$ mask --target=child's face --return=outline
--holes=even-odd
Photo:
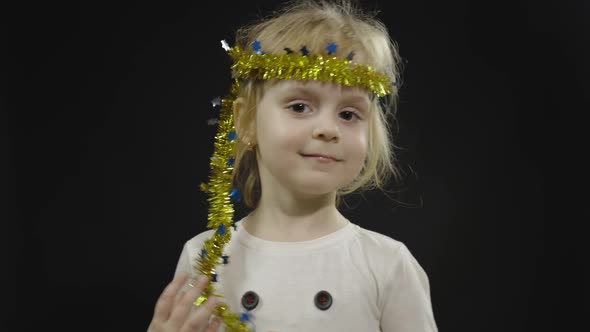
[[[361,89],[314,81],[304,82],[288,80],[269,85],[257,107],[256,120],[256,138],[259,148],[258,160],[263,188],[276,185],[297,193],[314,195],[330,193],[349,184],[361,171],[367,154],[370,98],[367,92]]]

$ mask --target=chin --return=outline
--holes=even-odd
[[[333,183],[329,183],[318,181],[308,181],[301,183],[293,184],[294,191],[302,195],[307,196],[322,196],[332,194],[336,192],[339,189],[345,186],[347,184]]]

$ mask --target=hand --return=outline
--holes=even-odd
[[[209,324],[209,319],[218,304],[217,298],[212,296],[195,310],[191,313],[194,301],[198,298],[208,282],[207,276],[201,276],[198,280],[195,286],[188,291],[184,292],[177,296],[178,292],[185,283],[188,277],[188,273],[184,273],[177,276],[164,290],[160,296],[156,304],[153,317],[147,331],[150,332],[178,332],[201,331],[206,327],[205,332],[216,332],[220,323],[219,319],[215,318]]]

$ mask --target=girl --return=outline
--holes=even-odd
[[[157,310],[151,327],[153,331],[179,330],[185,321],[204,329],[212,311],[227,331],[385,331],[437,331],[432,309],[427,275],[402,242],[358,226],[336,209],[341,196],[360,189],[382,188],[389,175],[397,175],[387,121],[393,114],[399,79],[397,52],[383,24],[344,1],[337,3],[304,1],[289,4],[271,18],[238,30],[234,48],[222,42],[233,61],[232,73],[235,80],[231,94],[222,100],[210,180],[203,188],[210,196],[209,230],[185,242],[176,270],[177,279],[163,295],[159,319]],[[207,280],[176,300],[171,299],[187,274]],[[251,212],[234,223],[232,201],[242,200]],[[189,316],[187,307],[197,292],[201,295],[195,302],[195,313]],[[174,317],[178,320],[167,330],[165,323]],[[214,330],[218,326],[212,322],[207,329]]]

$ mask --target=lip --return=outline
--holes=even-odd
[[[308,158],[312,158],[322,162],[337,162],[341,161],[341,160],[331,156],[322,154],[300,154],[304,157]]]

